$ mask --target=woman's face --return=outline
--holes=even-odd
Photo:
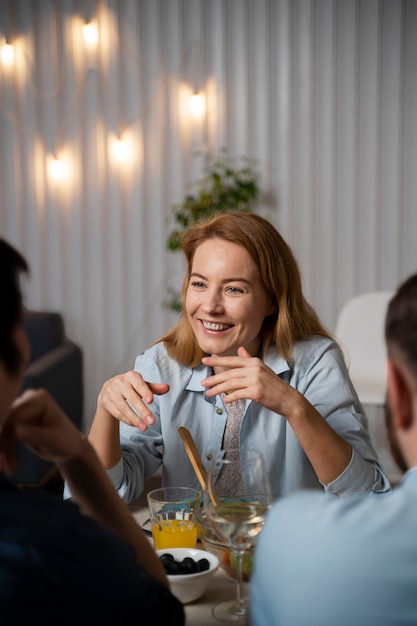
[[[245,347],[251,355],[257,356],[261,342],[260,333],[264,318],[273,313],[275,309],[263,287],[258,268],[244,247],[221,239],[209,239],[199,245],[195,252],[190,279],[185,298],[185,310],[199,345],[203,352],[224,356],[236,355],[240,346]]]

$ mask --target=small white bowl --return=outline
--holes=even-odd
[[[170,585],[172,593],[184,604],[192,602],[201,597],[206,591],[212,577],[219,567],[219,559],[213,554],[207,551],[195,548],[169,548],[155,551],[159,557],[164,554],[172,554],[175,560],[180,562],[186,557],[191,557],[196,562],[203,558],[207,559],[210,565],[209,569],[202,572],[186,574],[172,575],[167,575]]]

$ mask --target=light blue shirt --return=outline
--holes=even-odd
[[[341,350],[335,342],[323,337],[314,337],[310,340],[297,343],[288,362],[272,347],[264,356],[264,361],[277,375],[304,395],[340,436],[350,443],[354,451],[349,466],[330,484],[322,485],[286,419],[255,402],[247,401],[240,429],[240,445],[263,451],[272,485],[273,493],[278,496],[291,493],[301,488],[316,488],[338,494],[388,490],[390,485],[379,464],[376,453],[370,442],[365,415],[348,376]],[[190,430],[207,470],[212,456],[221,449],[226,420],[226,412],[221,397],[207,398],[201,383],[212,371],[202,364],[193,369],[179,364],[169,357],[163,344],[158,343],[136,358],[135,369],[149,382],[170,384],[170,390],[167,394],[154,397],[154,402],[150,407],[156,418],[156,423],[144,433],[135,428],[121,423],[120,433],[123,456],[119,464],[107,471],[122,498],[129,503],[142,493],[145,481],[162,465],[162,480],[164,485],[180,485],[200,488],[197,479],[178,433],[178,428],[183,425]]]
[[[275,503],[267,517],[266,523],[257,541],[250,591],[251,626],[415,626],[417,622],[417,474],[416,468],[404,475],[400,485],[389,493],[378,495],[356,495],[346,498],[338,498],[331,495],[310,492],[294,494]]]

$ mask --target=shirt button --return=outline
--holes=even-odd
[[[211,460],[213,458],[213,454],[212,453],[208,453],[206,456],[207,460]]]
[[[222,415],[223,414],[223,410],[222,408],[218,408],[217,407],[216,412],[218,415]]]

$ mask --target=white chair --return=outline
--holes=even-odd
[[[385,374],[385,364],[386,352],[384,334],[385,315],[388,303],[393,294],[389,291],[367,293],[353,297],[342,307],[336,323],[335,334],[344,352],[351,379],[362,403],[380,406],[384,404],[386,387]]]
[[[367,414],[369,432],[380,461],[393,485],[397,484],[401,478],[402,474],[391,456],[383,415],[383,407],[385,402],[386,388],[385,368],[386,352],[384,333],[385,318],[388,302],[394,293],[387,291],[367,293],[354,297],[343,306],[338,317],[335,330],[335,334],[343,350],[351,379]]]

